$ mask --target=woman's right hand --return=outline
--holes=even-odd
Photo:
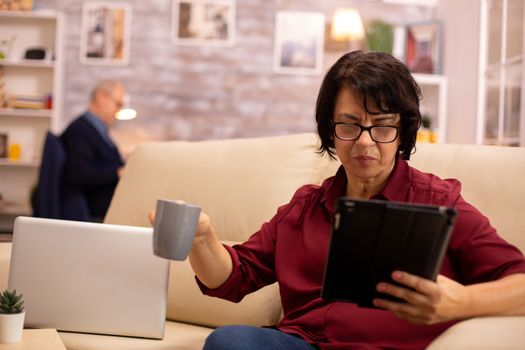
[[[156,214],[155,210],[153,210],[148,213],[148,218],[151,225],[154,226],[155,220],[155,214]]]
[[[209,235],[213,234],[212,229],[211,221],[209,216],[204,212],[201,210],[200,214],[197,228],[196,232],[195,239],[201,239],[208,236]]]
[[[230,275],[233,268],[233,263],[230,255],[221,243],[215,233],[208,215],[201,211],[195,237],[189,255],[189,260],[194,272],[201,282],[210,288],[218,288]],[[155,211],[149,211],[148,217],[151,224],[154,225],[155,219]]]
[[[212,232],[212,230],[211,221],[209,217],[205,212],[201,211],[199,216],[199,220],[196,232],[195,239],[201,239]],[[150,222],[151,225],[154,226],[156,214],[155,210],[153,210],[148,213],[148,218]]]

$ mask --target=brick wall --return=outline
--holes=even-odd
[[[126,153],[140,142],[148,140],[195,140],[287,134],[314,130],[314,112],[315,100],[322,76],[290,75],[276,74],[272,70],[275,13],[280,10],[323,12],[328,21],[336,8],[354,7],[359,9],[364,21],[377,18],[396,23],[433,18],[433,9],[383,4],[379,1],[257,0],[239,0],[236,4],[236,18],[235,43],[233,47],[209,47],[179,46],[170,44],[171,12],[171,0],[127,1],[132,7],[130,64],[124,67],[83,65],[79,60],[79,50],[82,0],[35,0],[35,8],[49,8],[65,13],[65,48],[63,125],[85,110],[90,89],[98,79],[113,78],[124,82],[131,96],[133,106],[139,113],[134,121],[118,122],[115,128],[116,138]],[[324,72],[341,55],[344,51],[324,51]]]

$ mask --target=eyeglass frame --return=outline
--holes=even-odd
[[[346,141],[354,141],[360,138],[363,131],[368,131],[370,137],[374,142],[379,143],[391,143],[398,139],[400,126],[388,125],[374,125],[365,127],[359,124],[354,124],[342,122],[332,122],[333,130],[335,137],[341,140]],[[384,142],[386,141],[377,141],[372,135],[372,129],[377,128],[383,128],[385,127],[392,128],[396,130],[395,137],[390,141]],[[350,139],[341,137],[337,135],[336,130],[336,125],[347,125],[361,128],[359,134],[354,138]]]

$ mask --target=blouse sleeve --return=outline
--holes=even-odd
[[[232,246],[224,245],[231,256],[233,264],[233,269],[231,275],[220,287],[213,289],[208,288],[196,277],[199,287],[204,294],[221,298],[234,302],[238,302],[242,300],[244,296],[276,281],[275,264],[276,235],[280,222],[291,210],[300,206],[302,202],[299,189],[289,203],[280,207],[271,220],[263,224],[258,232],[254,233],[246,242]]]

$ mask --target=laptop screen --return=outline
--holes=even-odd
[[[24,294],[26,317],[24,326],[32,328],[54,328],[58,330],[162,339],[164,332],[169,266],[169,261],[155,256],[152,247],[152,229],[137,227],[24,217],[18,217],[15,222],[8,287]]]

